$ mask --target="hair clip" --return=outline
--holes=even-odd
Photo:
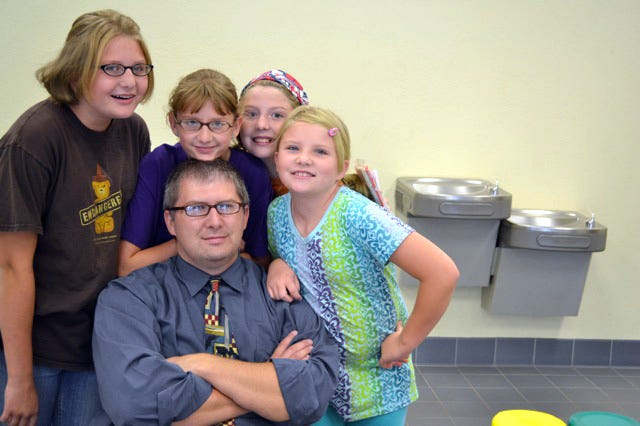
[[[328,130],[328,134],[332,137],[333,137],[338,133],[339,129],[336,127],[334,127]]]

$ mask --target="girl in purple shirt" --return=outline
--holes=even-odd
[[[175,165],[189,158],[208,161],[218,158],[228,161],[239,171],[247,186],[251,201],[249,221],[244,234],[244,254],[266,268],[270,259],[267,244],[266,211],[272,196],[269,174],[262,161],[245,152],[230,148],[230,143],[238,134],[242,120],[238,112],[238,100],[235,86],[223,73],[209,69],[201,69],[184,77],[170,95],[168,120],[173,133],[180,139],[176,145],[161,145],[145,157],[141,164],[135,194],[128,207],[121,236],[119,255],[119,275],[125,275],[138,268],[167,259],[176,254],[175,241],[168,232],[164,223],[162,205],[164,186],[169,174]]]

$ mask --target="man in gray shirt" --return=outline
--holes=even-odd
[[[326,331],[321,320],[304,301],[289,303],[271,300],[266,290],[264,270],[238,254],[249,212],[247,192],[237,172],[223,160],[208,162],[190,160],[177,166],[169,179],[165,192],[165,219],[168,229],[176,238],[178,257],[135,271],[126,277],[113,280],[101,294],[97,303],[93,339],[93,353],[103,411],[102,422],[120,424],[215,424],[235,418],[235,425],[255,425],[282,422],[289,424],[310,424],[322,416],[335,389],[339,362],[338,349]],[[209,314],[208,324],[223,318],[222,323],[205,327],[205,306],[216,311]]]

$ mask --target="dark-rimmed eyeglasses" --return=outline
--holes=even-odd
[[[207,216],[213,207],[219,215],[230,215],[238,213],[243,206],[248,204],[231,201],[225,201],[213,205],[205,204],[203,203],[172,207],[165,209],[170,211],[183,210],[187,216],[194,217],[198,217]]]
[[[187,119],[179,120],[178,121],[176,117],[176,123],[183,129],[190,132],[195,132],[200,130],[203,126],[207,126],[212,133],[223,133],[230,129],[234,125],[225,121],[221,121],[201,122],[197,120],[193,119]]]
[[[153,70],[153,65],[149,64],[142,64],[135,64],[131,66],[125,66],[121,64],[105,64],[98,67],[105,73],[110,76],[115,77],[123,75],[127,69],[130,69],[134,76],[147,76]]]

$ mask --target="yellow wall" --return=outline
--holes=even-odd
[[[640,339],[639,219],[640,201],[638,161],[640,154],[640,2],[633,0],[590,0],[358,1],[328,0],[309,2],[282,0],[277,2],[196,0],[168,2],[155,0],[83,2],[0,0],[0,55],[3,61],[0,70],[0,133],[4,133],[22,111],[46,95],[34,78],[34,70],[57,53],[74,18],[86,11],[109,6],[130,15],[140,24],[154,59],[158,90],[150,102],[137,110],[148,122],[154,145],[174,141],[164,121],[168,93],[181,76],[200,67],[214,67],[228,74],[240,90],[247,80],[267,68],[282,67],[297,77],[309,92],[312,103],[334,109],[349,125],[353,141],[353,154],[379,169],[386,197],[392,200],[396,177],[414,175],[497,179],[513,196],[513,207],[573,210],[595,215],[608,228],[607,251],[593,254],[580,313],[577,317],[536,319],[492,316],[481,309],[479,289],[458,289],[449,311],[432,335],[462,337],[475,336]]]

